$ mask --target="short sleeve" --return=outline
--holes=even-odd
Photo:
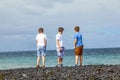
[[[75,36],[72,38],[77,39],[77,35],[73,35]]]
[[[38,40],[38,36],[37,34],[35,40]]]
[[[56,40],[59,40],[59,35],[57,33],[56,38]]]
[[[45,34],[44,36],[47,41],[47,36]]]

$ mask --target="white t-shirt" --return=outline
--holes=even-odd
[[[63,40],[62,35],[58,33],[56,36],[56,40],[59,40],[60,47],[63,47]],[[57,43],[56,42],[56,47],[59,47]]]
[[[44,39],[47,39],[47,36],[45,34],[41,33],[40,35],[40,33],[36,35],[36,40],[38,41],[37,46],[45,46]]]

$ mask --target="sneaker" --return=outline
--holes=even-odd
[[[73,67],[77,67],[79,65],[76,64],[74,65],[73,66]]]

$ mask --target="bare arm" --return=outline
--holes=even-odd
[[[56,43],[60,49],[60,45],[59,40],[56,40]]]
[[[44,44],[46,48],[47,45],[47,41],[44,37]]]
[[[36,47],[38,43],[38,40],[36,40]]]
[[[74,39],[74,48],[76,48],[77,40],[78,39]]]
[[[62,50],[60,45],[59,40],[56,40],[56,44],[58,45],[59,50]]]

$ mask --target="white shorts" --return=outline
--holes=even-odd
[[[57,55],[59,58],[63,58],[64,54],[64,47],[60,47],[62,48],[61,52],[58,47],[57,49],[56,52],[57,50]]]

